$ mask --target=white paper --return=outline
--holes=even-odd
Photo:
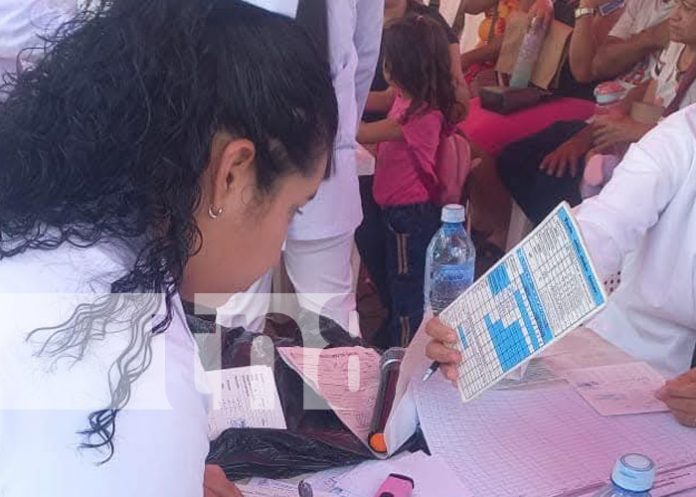
[[[607,482],[616,459],[625,453],[640,452],[652,458],[662,471],[696,462],[696,430],[682,427],[667,413],[656,413],[639,416],[601,417],[568,385],[536,390],[510,391],[492,391],[468,404],[461,403],[456,389],[442,378],[434,377],[425,385],[415,389],[416,400],[422,428],[431,451],[444,459],[476,496],[517,497],[576,497],[597,489]]]
[[[498,390],[515,390],[539,388],[547,386],[555,386],[558,382],[565,383],[566,379],[562,376],[556,373],[546,362],[544,358],[538,358],[531,361],[525,369],[524,374],[520,379],[516,378],[511,379],[507,377],[497,384],[494,388]]]
[[[418,452],[400,458],[387,461],[372,461],[361,464],[338,481],[338,487],[356,497],[374,497],[381,486],[390,474],[398,474],[412,478],[416,486],[411,497],[468,497],[472,495],[443,459],[437,456],[431,457],[422,452]]]
[[[658,470],[658,473],[653,490],[651,490],[651,497],[684,497],[696,495],[696,462],[692,462],[694,463],[681,465],[673,469],[667,470]]]
[[[655,392],[665,384],[665,379],[646,363],[638,362],[631,363],[573,370],[566,373],[567,378],[581,396],[600,414],[604,416],[614,416],[668,411],[667,405],[655,398]]]
[[[231,428],[248,428],[287,429],[286,422],[280,401],[272,369],[267,366],[251,366],[246,367],[206,372],[206,377],[213,390],[213,405],[209,414],[209,437],[213,439],[220,435],[224,430]]]
[[[461,397],[464,402],[470,401],[504,378],[509,373],[550,346],[560,337],[579,326],[604,306],[606,299],[603,286],[597,276],[567,204],[563,204],[483,277],[476,282],[448,308],[440,314],[440,319],[458,333],[459,341],[456,347],[463,357],[459,370],[458,383]]]
[[[426,347],[429,341],[429,337],[425,332],[425,325],[431,316],[425,316],[423,323],[411,342],[402,361],[401,365],[392,408],[385,427],[385,440],[389,454],[396,452],[416,431],[418,423],[418,418],[414,400],[409,388],[411,382],[420,382],[432,362],[426,355]]]
[[[244,497],[298,497],[298,486],[288,483],[264,479],[260,481],[256,479],[245,485],[236,485]]]
[[[355,497],[342,489],[337,485],[341,478],[355,469],[355,466],[349,466],[326,470],[314,474],[304,479],[304,481],[310,485],[313,491],[339,497]]]
[[[305,382],[324,399],[348,429],[367,445],[371,422],[379,387],[380,376],[379,371],[380,356],[375,350],[359,347],[339,348],[326,350],[296,347],[277,349],[285,362],[302,377]]]
[[[299,494],[298,483],[287,481],[274,480],[265,478],[253,478],[246,484],[237,486],[244,497],[298,497]],[[313,497],[335,497],[339,494],[334,494],[320,491],[318,488],[312,487],[313,491]]]
[[[542,354],[543,362],[557,373],[562,374],[569,370],[635,362],[633,358],[621,349],[611,344],[589,328],[581,328],[573,332],[564,335],[562,339],[557,341]]]

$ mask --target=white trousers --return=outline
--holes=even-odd
[[[285,267],[296,293],[300,306],[312,312],[331,318],[356,337],[360,334],[357,316],[351,260],[354,244],[354,232],[334,237],[316,240],[287,240],[283,256]],[[247,292],[234,295],[222,308],[218,309],[218,323],[229,328],[244,327],[251,331],[262,331],[265,316],[270,307],[273,278],[271,271],[255,282]]]

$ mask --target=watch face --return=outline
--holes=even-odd
[[[605,16],[609,15],[614,12],[624,7],[625,3],[625,0],[611,0],[599,6],[598,10],[599,10],[600,15]]]

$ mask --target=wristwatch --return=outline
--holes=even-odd
[[[586,16],[593,16],[597,13],[597,9],[596,8],[588,7],[581,7],[583,8],[579,8],[575,9],[575,18],[576,20]]]

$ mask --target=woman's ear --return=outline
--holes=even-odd
[[[215,212],[221,212],[232,209],[235,203],[240,203],[244,192],[255,187],[255,166],[256,151],[254,143],[247,139],[232,139],[223,144],[212,177],[212,188],[211,209]]]

